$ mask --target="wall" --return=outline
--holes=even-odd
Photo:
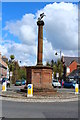
[[[69,65],[70,70],[70,74],[73,70],[77,69],[77,63],[78,62],[74,61]]]
[[[0,68],[0,79],[3,77],[7,77],[7,64],[2,60],[1,51],[0,53],[0,65],[1,63]],[[3,76],[1,76],[2,73]]]

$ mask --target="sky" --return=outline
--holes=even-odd
[[[2,0],[2,2],[63,2],[61,1],[68,2],[79,2],[79,0]]]
[[[0,18],[0,24],[2,20],[2,39],[0,41],[0,50],[2,53],[2,55],[6,55],[9,58],[10,55],[13,54],[15,55],[15,59],[19,61],[21,61],[20,65],[36,65],[37,61],[37,43],[38,39],[37,37],[38,35],[37,20],[40,14],[40,13],[44,12],[46,16],[43,19],[45,23],[43,30],[44,31],[43,38],[43,62],[45,65],[46,61],[55,60],[59,58],[60,57],[59,53],[61,49],[61,51],[62,55],[67,56],[77,56],[78,54],[78,4],[76,3],[68,3],[62,2],[58,3],[54,2],[3,2],[2,5],[2,19]],[[58,56],[55,56],[55,52],[58,52]]]

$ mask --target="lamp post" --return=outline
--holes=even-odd
[[[58,53],[56,51],[55,55],[59,55],[58,54],[60,55],[60,62],[61,60],[61,51],[60,49],[60,53]]]
[[[54,73],[53,68],[54,62],[52,58],[51,62],[52,72],[52,81],[54,78]]]
[[[9,70],[9,75],[10,85],[12,81],[11,82],[12,72],[12,60],[9,60],[8,62],[10,67]]]
[[[56,51],[55,55],[59,55],[58,54],[60,55],[60,63],[61,61],[61,51],[60,49],[60,53],[58,53]],[[60,72],[61,70],[61,63],[60,65]],[[60,76],[60,75],[59,74],[59,76]]]
[[[19,63],[21,64],[22,62],[20,59]],[[25,61],[25,63],[28,63],[28,61]],[[22,65],[25,66],[25,65],[26,64]]]
[[[2,82],[2,61],[0,61],[0,78]]]

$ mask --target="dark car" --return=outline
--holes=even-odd
[[[15,85],[16,86],[21,86],[21,80],[16,80]]]
[[[64,88],[75,88],[75,85],[73,84],[77,84],[76,83],[68,81],[65,81],[64,84]]]
[[[22,79],[21,82],[22,85],[25,85],[26,84],[26,80],[24,79]]]

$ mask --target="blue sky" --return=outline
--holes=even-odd
[[[5,23],[4,22],[12,19],[16,20],[14,19],[21,19],[23,15],[27,13],[31,13],[35,14],[37,11],[38,10],[44,7],[47,3],[42,3],[36,2],[38,3],[32,2],[34,3],[30,2],[16,2],[18,3],[14,2],[13,3],[11,2],[9,3],[5,2],[1,4],[3,5],[2,6],[3,18],[3,26]]]
[[[68,2],[79,2],[79,0],[1,0],[4,2],[63,2],[61,1]]]
[[[33,65],[36,64],[37,48],[37,42],[36,44],[37,38],[37,26],[36,21],[39,16],[40,13],[45,12],[46,16],[44,19],[45,23],[44,30],[44,55],[43,53],[44,62],[44,64],[46,60],[56,59],[54,55],[55,51],[60,51],[60,49],[62,50],[62,54],[65,55],[71,56],[76,56],[77,54],[76,50],[77,48],[77,42],[76,44],[77,38],[77,32],[78,25],[77,27],[78,19],[78,7],[77,3],[68,3],[60,2],[62,3],[44,2],[3,2],[2,5],[2,36],[3,40],[0,46],[1,52],[8,57],[9,57],[10,54],[14,54],[16,58],[17,59],[23,61],[23,66],[26,62],[26,59],[28,62],[27,62],[29,65]],[[73,40],[73,45],[71,45],[72,43],[72,38]],[[66,44],[65,41],[68,41]],[[26,53],[25,55],[22,53]],[[70,44],[67,43],[69,42]],[[74,33],[74,37],[73,35]]]
[[[2,14],[3,22],[2,27],[6,26],[5,25],[5,22],[11,20],[21,19],[24,14],[29,13],[35,14],[38,10],[43,8],[44,6],[48,4],[52,3],[54,2],[8,2],[10,3],[6,2],[3,2],[2,5]],[[74,4],[78,4],[76,3],[78,2],[74,3]]]
[[[53,3],[51,2],[48,3],[44,2],[45,3],[38,2],[34,3],[36,2],[8,2],[10,3],[6,2],[3,2],[2,5],[2,20],[3,18],[2,24],[2,28],[4,28],[6,24],[7,21],[16,21],[17,19],[21,19],[23,15],[27,14],[25,13],[30,13],[35,14],[38,10],[43,8],[46,4]],[[16,42],[20,42],[20,40],[16,37],[15,37],[7,31],[7,37],[6,39],[9,39],[14,40],[14,38]],[[5,32],[3,29],[2,35],[3,39],[6,33],[6,30]]]
[[[39,10],[43,8],[45,7],[43,6],[47,6],[46,5],[51,3],[51,4],[54,2],[8,2],[10,3],[6,2],[3,2],[2,5],[2,20],[3,18],[2,24],[2,28],[4,28],[6,24],[7,21],[16,21],[17,19],[21,19],[23,15],[27,14],[25,13],[30,13],[34,14]],[[10,39],[14,40],[14,37],[11,33],[10,35],[8,31],[7,34],[8,32],[7,39],[11,38]],[[6,31],[3,31],[2,33],[2,37],[4,37],[6,33]],[[20,42],[18,39],[18,38],[15,37],[16,42]],[[78,4],[76,3],[78,2],[74,3],[72,4]]]

